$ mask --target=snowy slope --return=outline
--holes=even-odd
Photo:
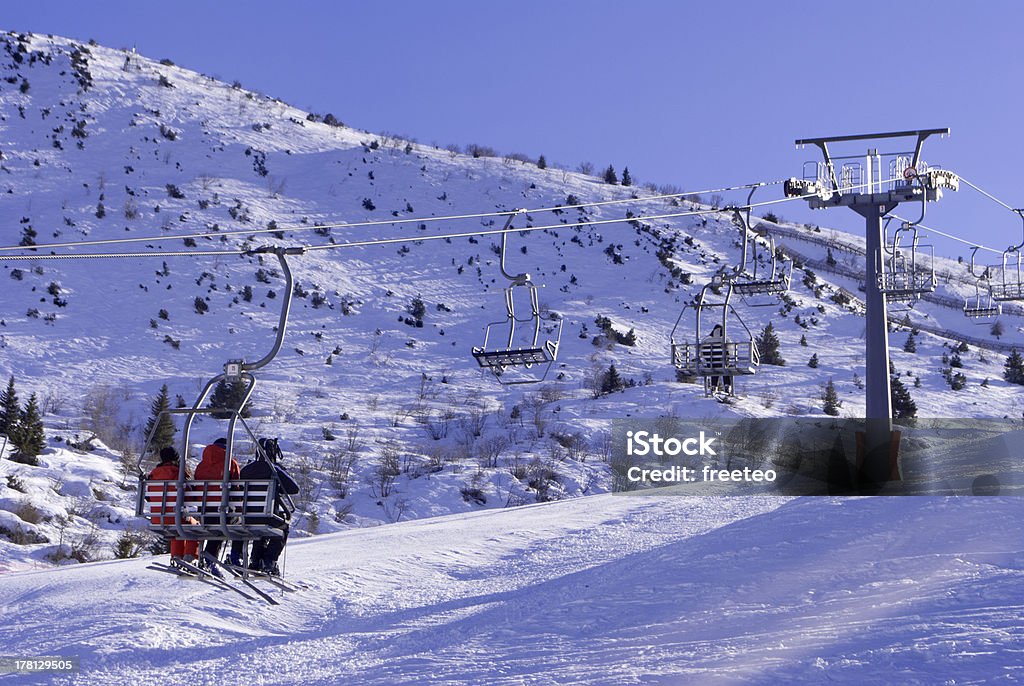
[[[857,291],[849,279],[815,268],[821,298],[798,268],[790,306],[740,307],[751,331],[774,322],[787,363],[741,381],[741,396],[733,406],[705,400],[698,385],[678,384],[668,358],[668,338],[679,312],[715,272],[736,261],[738,232],[727,214],[554,229],[510,237],[509,269],[529,271],[542,288],[542,305],[565,321],[559,362],[544,387],[505,389],[478,371],[468,351],[481,343],[483,325],[503,316],[495,237],[416,243],[414,236],[500,228],[500,217],[315,231],[299,229],[347,221],[385,221],[565,204],[570,194],[585,203],[650,194],[649,190],[607,185],[598,178],[498,157],[477,158],[389,136],[327,125],[280,101],[139,55],[55,37],[4,35],[0,66],[0,245],[18,244],[30,226],[37,243],[157,236],[174,239],[113,248],[169,252],[188,249],[182,235],[218,231],[221,239],[198,238],[196,250],[264,245],[319,245],[365,238],[410,235],[408,244],[314,252],[292,260],[300,289],[283,352],[261,375],[252,406],[256,431],[282,437],[290,465],[303,479],[298,534],[336,532],[359,526],[607,492],[611,483],[606,463],[609,420],[620,417],[821,415],[821,386],[833,377],[847,417],[863,414],[863,318],[829,299],[839,285]],[[0,376],[16,375],[22,397],[35,390],[44,402],[52,449],[43,458],[75,470],[75,454],[60,440],[99,429],[114,452],[99,452],[110,480],[118,480],[119,454],[137,454],[149,402],[163,383],[186,402],[230,358],[260,356],[270,347],[282,282],[272,261],[236,257],[0,262]],[[893,358],[924,416],[1011,416],[1024,413],[1021,393],[1000,379],[1005,351],[974,346],[963,357],[967,390],[951,392],[941,374],[950,339],[921,333],[916,354],[901,352],[906,333],[892,333]],[[516,223],[543,226],[685,211],[706,205],[653,199],[621,206],[531,214]],[[1018,314],[1005,315],[1006,333],[999,342],[965,320],[957,308],[925,301],[911,317],[1001,344],[1024,341]],[[47,542],[15,548],[0,541],[0,563],[13,569],[41,564],[60,544],[50,522],[41,522]],[[45,480],[50,475],[0,459],[0,500],[17,504],[24,497],[8,480]],[[594,399],[594,384],[611,364],[637,387]],[[617,332],[637,331],[637,346],[617,345],[598,335],[597,316],[608,316]],[[786,246],[822,261],[826,246],[789,237]],[[410,302],[420,296],[427,307],[422,329],[406,324]],[[222,426],[207,420],[196,427],[196,445],[219,436]],[[93,558],[110,557],[116,531],[105,531]],[[95,523],[72,513],[71,536],[84,537]],[[117,507],[131,509],[131,493],[110,491]],[[106,414],[86,408],[97,396],[108,400]],[[941,286],[955,304],[966,285]],[[380,472],[397,461],[399,474],[388,484]],[[284,236],[252,233],[274,221]],[[71,512],[73,503],[56,499],[51,512]],[[820,358],[818,369],[806,366],[812,352]],[[197,297],[210,309],[196,312]]]
[[[4,599],[0,635],[9,653],[81,655],[84,670],[78,677],[54,683],[267,684],[705,684],[834,683],[967,684],[1019,683],[1024,676],[1024,630],[1020,622],[1024,592],[1024,532],[1019,501],[1012,499],[878,498],[874,499],[680,498],[599,496],[495,512],[455,515],[297,541],[288,554],[288,573],[311,583],[312,589],[286,595],[280,607],[252,604],[231,593],[144,569],[145,561],[96,563],[58,571],[11,574],[0,578]]]

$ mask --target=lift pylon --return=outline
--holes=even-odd
[[[814,178],[789,179],[784,186],[787,197],[804,197],[812,209],[846,206],[864,217],[866,225],[865,293],[866,315],[866,425],[861,481],[868,492],[890,480],[894,455],[891,451],[892,413],[889,367],[886,284],[884,274],[885,246],[882,219],[902,202],[928,202],[940,200],[943,189],[958,190],[959,178],[947,170],[928,167],[921,158],[923,144],[931,135],[949,135],[949,128],[944,128],[803,139],[795,140],[796,146],[813,145],[822,151],[823,161],[814,166]],[[915,138],[913,151],[880,152],[875,148],[869,148],[865,155],[834,157],[829,147],[835,144],[898,138]],[[844,160],[849,164],[863,165],[860,184],[847,183],[852,176],[852,170],[842,183],[835,164]]]

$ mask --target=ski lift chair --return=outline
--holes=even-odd
[[[886,250],[889,255],[888,259],[884,261],[882,270],[879,276],[880,287],[889,302],[911,301],[919,299],[923,293],[934,292],[937,284],[934,269],[934,258],[932,246],[919,245],[919,237],[917,227],[905,221],[902,226],[894,232],[891,247]],[[900,233],[911,233],[910,245],[906,248],[900,246]],[[921,266],[927,256],[927,266]]]
[[[1000,274],[1000,280],[991,284],[992,297],[998,302],[1024,300],[1024,283],[1021,278],[1021,253],[1019,248],[1012,247],[1003,252]]]
[[[274,502],[283,503],[286,510],[294,512],[294,505],[286,493],[278,492],[274,480],[231,480],[230,465],[235,452],[237,428],[240,424],[261,459],[269,458],[241,415],[254,389],[257,380],[251,372],[268,365],[277,355],[283,344],[293,292],[293,277],[285,256],[305,253],[305,248],[263,247],[248,254],[273,254],[277,256],[285,278],[284,295],[274,344],[270,352],[256,362],[248,363],[243,360],[230,360],[224,367],[224,371],[208,381],[191,408],[165,410],[153,425],[137,464],[140,481],[135,514],[146,518],[149,529],[166,537],[187,540],[224,540],[248,542],[256,539],[282,536],[281,527],[285,522]],[[193,422],[203,414],[227,420],[224,472],[220,480],[186,479],[186,467],[190,457],[190,439]],[[185,415],[177,480],[151,480],[143,468],[143,461],[155,452],[153,441],[162,415]],[[241,399],[235,408],[209,408],[204,405],[215,386],[221,382],[245,384]]]
[[[682,376],[701,377],[704,381],[705,395],[709,397],[722,395],[729,396],[735,395],[734,376],[739,375],[748,375],[756,373],[760,360],[758,350],[752,334],[730,303],[734,286],[729,282],[715,281],[703,287],[695,304],[683,308],[671,333],[671,347],[673,364]],[[692,307],[695,311],[695,338],[691,341],[679,341],[676,336],[686,311]],[[709,303],[708,292],[725,287],[724,301],[717,303]],[[736,321],[743,332],[739,340],[729,339],[729,332],[737,329],[730,325],[730,320]],[[702,338],[702,333],[710,324],[711,332]]]
[[[563,322],[556,314],[549,319],[553,324],[542,327],[544,320],[540,311],[538,290],[528,273],[510,274],[505,267],[508,234],[514,217],[525,210],[516,210],[508,219],[503,230],[500,251],[500,267],[502,275],[510,281],[504,292],[506,309],[506,318],[486,324],[483,344],[472,349],[472,354],[480,367],[491,372],[502,385],[514,385],[536,383],[543,381],[557,358]],[[529,313],[525,315],[517,314],[515,302],[517,293],[525,293],[529,301]],[[497,332],[507,330],[507,338],[503,347],[493,342],[504,334]],[[517,329],[520,325],[526,327],[528,335],[517,340]],[[542,332],[550,337],[542,340]]]
[[[990,276],[990,271],[987,267],[981,274],[976,273],[975,258],[979,247],[973,247],[968,272],[979,280],[975,283],[976,294],[974,299],[966,298],[963,310],[966,317],[974,319],[985,319],[1001,315],[1001,304],[993,297],[992,286],[989,282]],[[986,293],[982,289],[982,281],[987,284]]]
[[[735,223],[739,226],[741,233],[741,255],[739,264],[734,267],[731,279],[734,291],[741,296],[760,295],[777,295],[787,292],[790,286],[792,269],[791,261],[788,270],[781,266],[775,249],[774,238],[769,234],[762,237],[752,230],[750,220],[753,195],[763,182],[753,186],[749,192],[746,205],[742,208],[732,207]],[[765,268],[761,266],[764,249],[767,249],[769,267]],[[760,243],[759,238],[764,239],[764,244]]]
[[[741,255],[739,264],[733,268],[734,274],[731,278],[734,292],[741,296],[762,295],[779,295],[788,291],[791,283],[792,264],[790,260],[788,271],[784,266],[780,266],[773,237],[769,234],[762,237],[750,229],[750,209],[748,196],[748,204],[744,213],[738,208],[733,208],[734,217],[741,230]],[[767,266],[761,266],[761,259],[766,249],[768,253]]]

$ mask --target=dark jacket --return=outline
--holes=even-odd
[[[274,506],[274,512],[288,520],[294,508],[290,504],[283,494],[294,495],[300,491],[299,486],[281,465],[264,459],[257,459],[244,466],[241,470],[241,480],[274,480],[278,486]]]

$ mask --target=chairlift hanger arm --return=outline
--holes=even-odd
[[[503,276],[515,285],[524,285],[530,281],[530,275],[527,273],[521,273],[514,275],[508,272],[505,265],[507,246],[507,238],[513,221],[517,215],[526,211],[525,209],[515,209],[509,216],[502,230],[502,236],[500,250],[500,270]]]
[[[249,254],[272,254],[276,255],[283,272],[285,280],[284,295],[277,329],[275,342],[271,350],[261,359],[252,363],[243,363],[242,370],[254,370],[262,368],[271,362],[280,351],[283,344],[288,318],[293,297],[293,276],[286,258],[287,255],[301,255],[306,252],[306,248],[301,246],[284,248],[271,246],[266,246],[249,251]]]
[[[1022,229],[1022,242],[1016,245],[1008,248],[1008,252],[1016,252],[1024,248],[1024,229]],[[1013,209],[1013,213],[1014,211],[1021,219],[1024,223],[1024,209]]]

